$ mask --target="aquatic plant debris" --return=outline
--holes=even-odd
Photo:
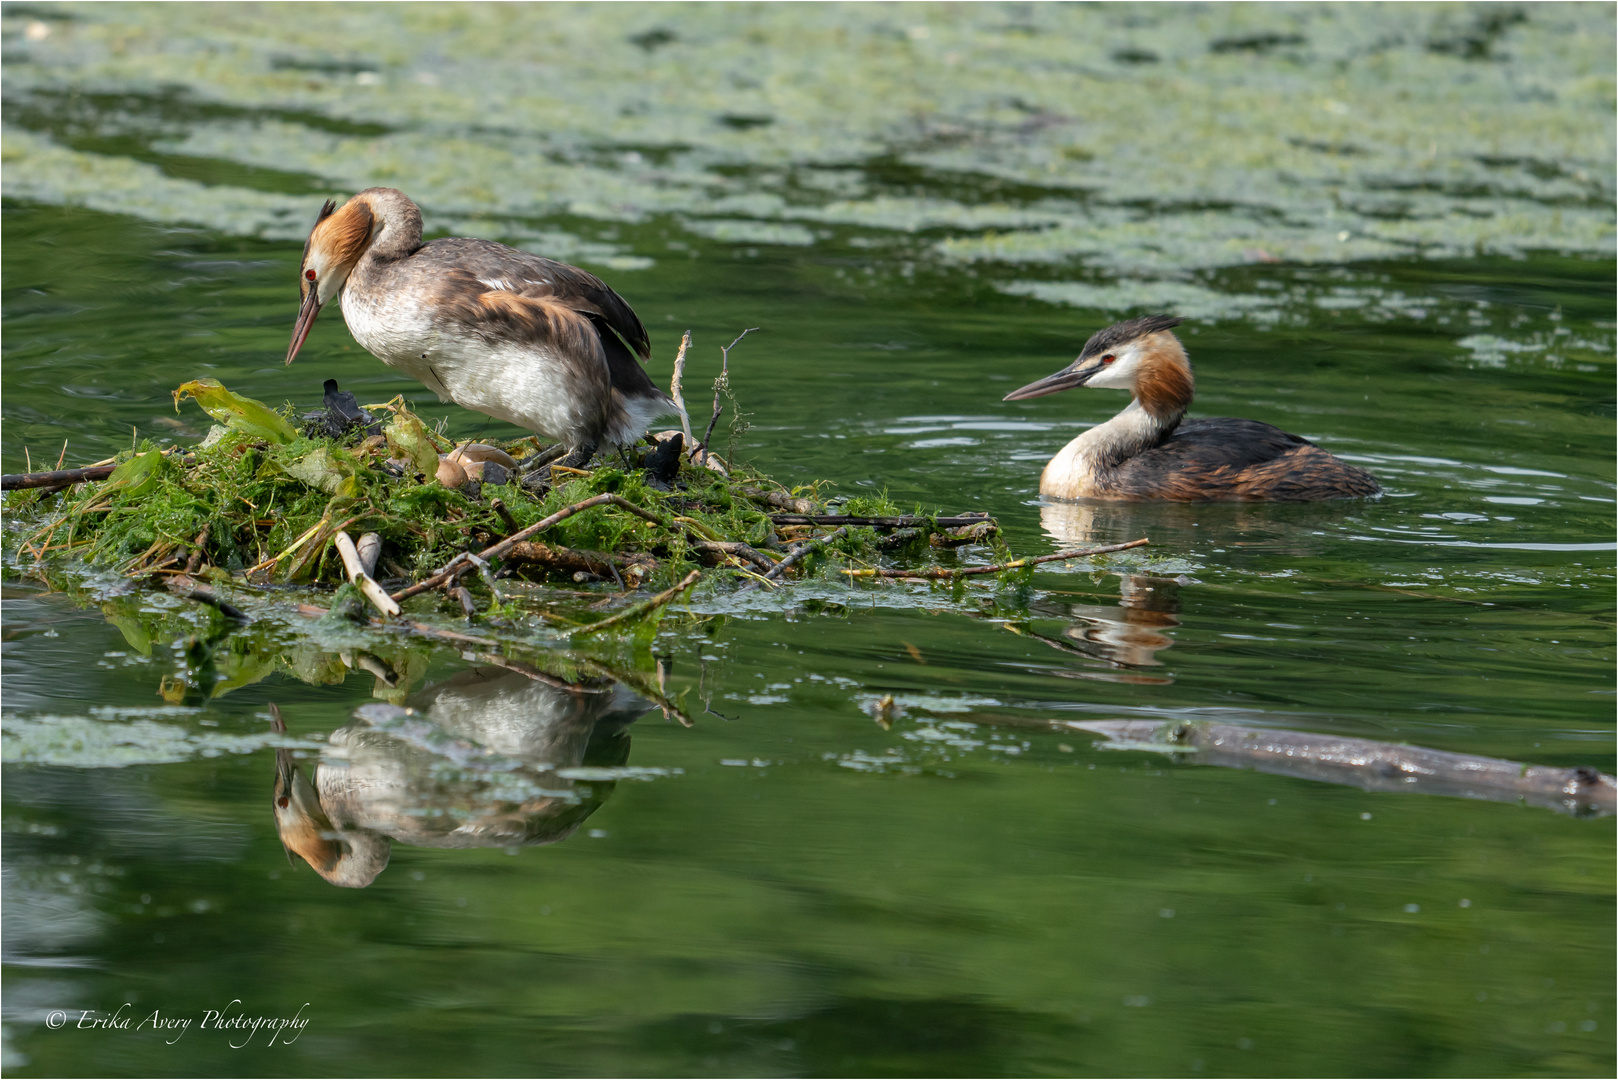
[[[311,7],[289,21],[275,8],[237,5],[197,21],[187,7],[57,3],[46,33],[27,33],[31,8],[8,9],[4,194],[290,241],[304,237],[312,198],[397,181],[424,207],[430,232],[498,237],[557,257],[631,271],[671,252],[656,232],[622,236],[616,226],[658,220],[708,241],[743,246],[889,245],[907,263],[981,266],[996,287],[1054,302],[1114,309],[1172,305],[1201,317],[1272,317],[1285,300],[1214,280],[1219,268],[1550,251],[1610,257],[1614,250],[1614,17],[1604,5],[932,5],[711,5]],[[170,162],[215,162],[205,182]]]
[[[940,581],[997,574],[1023,585],[1033,566],[1142,547],[1146,540],[954,567],[915,566],[979,547],[1004,556],[996,522],[984,515],[907,514],[884,497],[847,497],[832,514],[812,496],[787,491],[737,462],[726,462],[700,445],[659,465],[659,477],[644,466],[666,445],[653,438],[590,470],[560,469],[544,484],[540,471],[517,464],[518,454],[540,462],[548,455],[532,436],[502,447],[462,444],[448,458],[504,459],[510,468],[444,483],[436,436],[398,399],[380,406],[392,416],[381,435],[361,423],[334,439],[312,420],[301,434],[287,422],[291,404],[277,412],[210,379],[182,385],[174,398],[192,397],[222,423],[193,448],[137,446],[117,455],[108,478],[40,489],[28,475],[6,477],[8,517],[17,540],[13,565],[48,577],[59,564],[113,567],[126,579],[150,579],[241,624],[254,621],[254,603],[285,584],[337,590],[328,606],[301,605],[298,613],[359,626],[387,626],[468,644],[494,644],[403,618],[400,603],[457,604],[469,620],[481,612],[463,580],[484,585],[488,619],[532,618],[552,631],[579,638],[606,631],[636,634],[697,585],[707,567],[742,583],[741,593],[820,575]],[[516,596],[499,581],[525,578],[567,585]],[[354,604],[361,595],[385,618],[369,621]],[[683,445],[681,433],[669,432],[668,445]]]

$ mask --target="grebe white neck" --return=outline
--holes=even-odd
[[[1144,409],[1138,399],[1108,421],[1091,428],[1071,441],[1050,460],[1041,476],[1040,494],[1065,499],[1081,498],[1094,494],[1105,482],[1107,475],[1122,462],[1155,445],[1178,425],[1182,414],[1163,416]]]

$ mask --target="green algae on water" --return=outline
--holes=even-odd
[[[423,206],[430,232],[464,230],[627,271],[667,253],[628,245],[606,226],[656,218],[726,244],[820,245],[839,231],[924,234],[924,256],[938,263],[1081,269],[1116,282],[1163,279],[1267,258],[1313,264],[1548,251],[1609,257],[1614,249],[1614,15],[1608,5],[909,5],[311,6],[289,20],[275,7],[233,6],[199,22],[187,6],[67,4],[47,26],[20,8],[0,21],[8,45],[5,194],[265,237],[301,239],[315,195],[398,185]]]

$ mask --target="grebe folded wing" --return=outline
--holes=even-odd
[[[490,291],[499,291],[554,302],[570,310],[596,315],[643,358],[650,358],[649,337],[644,325],[626,301],[596,276],[576,267],[490,241],[465,238],[444,238],[424,244],[418,254],[441,264],[465,270]]]
[[[1180,501],[1244,500],[1301,501],[1370,496],[1381,491],[1371,474],[1346,464],[1308,440],[1266,423],[1246,419],[1221,417],[1182,420],[1160,443],[1121,462],[1114,470],[1110,486],[1119,498],[1164,498]]]

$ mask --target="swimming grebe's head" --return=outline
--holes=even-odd
[[[1181,324],[1182,318],[1164,315],[1148,315],[1116,323],[1094,334],[1086,343],[1077,359],[1064,369],[1006,395],[1004,401],[1028,400],[1078,386],[1125,389],[1132,391],[1149,412],[1183,412],[1193,397],[1194,385],[1190,361],[1171,328]]]

